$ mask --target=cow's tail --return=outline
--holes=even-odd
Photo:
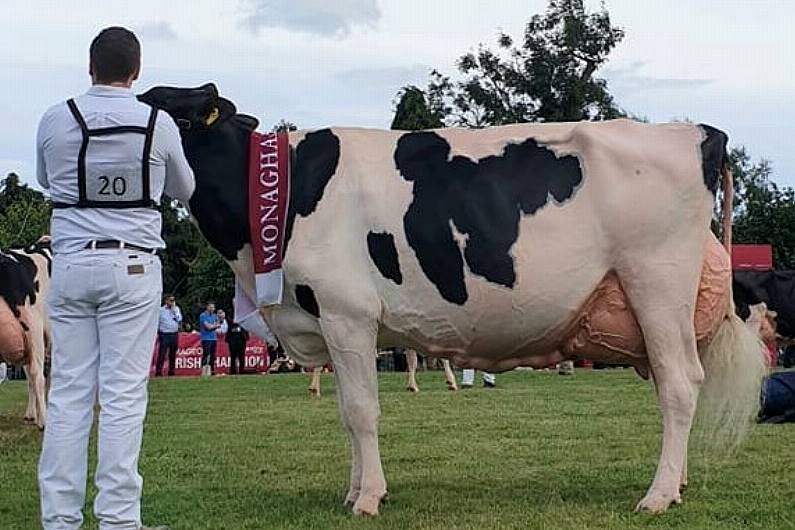
[[[696,431],[707,447],[733,449],[742,441],[758,409],[761,383],[766,373],[764,346],[759,338],[736,314],[733,300],[730,275],[728,290],[729,296],[727,312],[713,339],[701,356],[705,379],[700,394],[697,424],[700,428]],[[725,161],[721,170],[723,185],[723,213],[722,218],[724,247],[731,257],[733,183],[731,171]]]

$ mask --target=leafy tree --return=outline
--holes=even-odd
[[[412,85],[407,85],[395,96],[398,100],[395,110],[395,115],[390,128],[394,130],[419,130],[436,128],[440,128],[444,126],[443,119],[445,114],[438,108],[433,108],[426,98],[425,92],[421,89]]]
[[[463,80],[455,81],[434,70],[427,90],[431,108],[446,117],[446,123],[469,127],[480,127],[522,122],[597,120],[619,117],[623,115],[608,92],[606,80],[596,77],[597,70],[607,62],[609,54],[624,37],[624,30],[612,25],[609,14],[605,7],[594,13],[586,11],[583,0],[551,0],[544,15],[534,15],[526,25],[522,42],[517,46],[512,37],[504,33],[498,35],[496,51],[481,44],[476,51],[463,55],[456,64]]]
[[[9,173],[6,178],[0,181],[0,248],[19,247],[30,245],[49,232],[49,223],[51,211],[51,204],[42,193],[21,182],[20,177],[15,173]]]
[[[781,269],[795,269],[795,202],[795,191],[790,187],[780,187],[771,179],[772,169],[770,162],[763,159],[755,163],[743,147],[732,149],[730,156],[735,185],[733,243],[769,244],[773,246],[775,267]]]

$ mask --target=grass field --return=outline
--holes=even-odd
[[[695,451],[690,460],[691,480],[683,504],[660,517],[631,513],[653,476],[660,443],[659,417],[652,387],[629,371],[591,372],[582,370],[570,379],[546,372],[516,372],[499,376],[497,390],[477,389],[456,393],[446,392],[441,372],[420,373],[421,392],[415,396],[404,391],[402,374],[381,374],[381,447],[390,496],[378,519],[357,519],[341,506],[349,474],[349,450],[338,419],[332,376],[323,376],[323,397],[316,401],[307,397],[307,376],[291,375],[152,381],[141,468],[145,479],[143,509],[145,523],[170,523],[175,530],[228,529],[598,529],[672,528],[681,529],[795,529],[795,474],[791,466],[795,443],[795,425],[753,427],[749,440],[732,457],[706,463],[703,451]],[[26,392],[23,383],[0,384],[0,529],[37,529],[38,503],[35,475],[41,434],[21,422]],[[86,529],[97,528],[88,503]]]

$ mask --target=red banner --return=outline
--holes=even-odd
[[[175,375],[180,376],[201,376],[201,364],[202,354],[201,341],[199,333],[179,333],[178,338],[178,349],[176,354]],[[267,345],[258,339],[252,338],[248,341],[244,357],[245,370],[251,372],[267,372],[269,359]],[[215,374],[228,374],[231,361],[228,346],[224,339],[224,335],[219,334],[217,344],[215,359]],[[149,375],[154,377],[159,346],[157,340],[154,347]],[[168,354],[163,365],[163,373],[168,374]]]
[[[255,131],[250,136],[249,167],[249,217],[254,269],[257,293],[256,302],[257,306],[264,306],[281,303],[283,283],[282,266],[284,236],[289,190],[289,162],[290,156],[288,135],[283,133],[268,133],[262,134]]]

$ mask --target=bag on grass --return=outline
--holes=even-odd
[[[759,413],[759,421],[762,423],[774,423],[795,422],[795,371],[791,371],[772,374],[765,381],[762,388],[761,405]]]

